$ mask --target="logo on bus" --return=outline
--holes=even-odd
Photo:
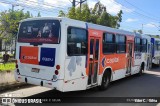
[[[119,58],[109,58],[111,59],[107,59],[106,62],[107,63],[115,63],[119,62]]]
[[[54,61],[53,58],[42,57],[42,60],[45,61]]]
[[[98,32],[93,32],[93,36],[94,35],[98,36]]]
[[[119,58],[114,57],[116,58],[112,58],[106,59],[105,56],[102,60],[102,66],[105,67],[107,63],[109,64],[118,63],[119,62]]]
[[[35,60],[37,59],[37,57],[31,56],[23,56],[22,59]]]

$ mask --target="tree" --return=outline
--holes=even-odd
[[[74,7],[72,7],[69,11],[67,15],[67,17],[71,18],[72,19],[76,19],[76,13],[75,12],[76,8]]]
[[[23,11],[24,10],[18,10],[12,11],[14,10],[9,10],[7,11],[1,12],[0,15],[0,24],[1,22],[0,27],[0,31],[3,32],[0,36],[0,38],[2,38],[6,36],[7,34],[12,36],[16,36],[15,35],[18,31],[19,22],[23,19],[25,19],[31,17],[30,13],[28,10],[25,14]]]
[[[63,14],[65,13],[61,10],[60,12],[59,10],[59,16],[63,17],[67,17],[73,19],[79,20],[92,23],[101,25],[106,26],[108,26],[114,28],[118,28],[120,27],[120,23],[122,20],[122,15],[123,13],[121,9],[118,14],[115,16],[112,15],[107,12],[106,8],[101,2],[97,2],[94,7],[93,9],[89,9],[88,4],[84,4],[82,5],[82,9],[80,9],[80,7],[75,8],[75,7],[70,8],[67,14]]]
[[[11,39],[16,38],[16,35],[18,31],[19,22],[23,19],[25,19],[31,17],[31,15],[29,11],[28,10],[25,14],[23,11],[24,10],[16,10],[14,11],[10,9],[8,11],[4,11],[0,13],[0,39],[5,39],[5,42],[8,43]]]
[[[60,9],[58,17],[65,17],[67,15],[61,10]]]
[[[41,17],[40,11],[39,13],[38,11],[37,17]]]

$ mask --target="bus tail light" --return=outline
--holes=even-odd
[[[18,64],[16,64],[16,68],[18,68]]]
[[[59,70],[60,69],[60,65],[56,65],[56,69]]]
[[[58,75],[59,74],[58,70],[55,70],[55,75]]]
[[[18,61],[16,59],[15,63],[17,64],[15,65],[17,69],[18,67]]]

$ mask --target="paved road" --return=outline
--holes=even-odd
[[[112,83],[111,84],[108,90],[104,91],[100,91],[96,89],[91,89],[83,91],[69,92],[63,93],[56,91],[51,90],[41,93],[31,96],[34,97],[69,97],[160,97],[160,68],[156,68],[151,71],[146,71],[144,75],[140,76],[135,75],[130,77],[119,80]]]
[[[33,98],[42,97],[48,98],[53,97],[160,97],[160,68],[156,68],[149,71],[147,71],[143,74],[145,75],[139,76],[135,75],[130,77],[119,80],[111,83],[110,88],[105,91],[100,91],[96,89],[91,89],[83,91],[69,92],[63,93],[46,88],[40,87],[35,87],[21,90],[17,91],[14,91],[15,93],[20,92],[22,93],[24,97],[29,97]],[[106,105],[122,106],[126,106],[130,105],[139,106],[139,105],[148,106],[152,105],[155,106],[160,106],[160,104],[154,103],[156,104],[150,104],[152,103],[146,104],[143,103],[139,104],[108,104]],[[94,103],[95,104],[82,104],[88,106],[90,105],[94,106],[98,105]],[[64,104],[67,105],[76,105],[74,104]],[[63,104],[54,104],[57,105],[65,105]],[[105,105],[103,104],[97,104],[100,105]],[[80,104],[75,104],[78,105]]]

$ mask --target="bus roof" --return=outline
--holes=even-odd
[[[100,30],[108,32],[111,32],[121,34],[130,35],[135,36],[135,33],[123,30],[119,29],[117,29],[105,26],[95,24],[82,21],[72,19],[64,17],[37,17],[33,18],[29,18],[19,21],[22,22],[26,21],[39,20],[48,20],[49,18],[49,20],[53,19],[64,20],[69,21],[82,22],[84,25],[86,23],[88,26],[88,28]]]

